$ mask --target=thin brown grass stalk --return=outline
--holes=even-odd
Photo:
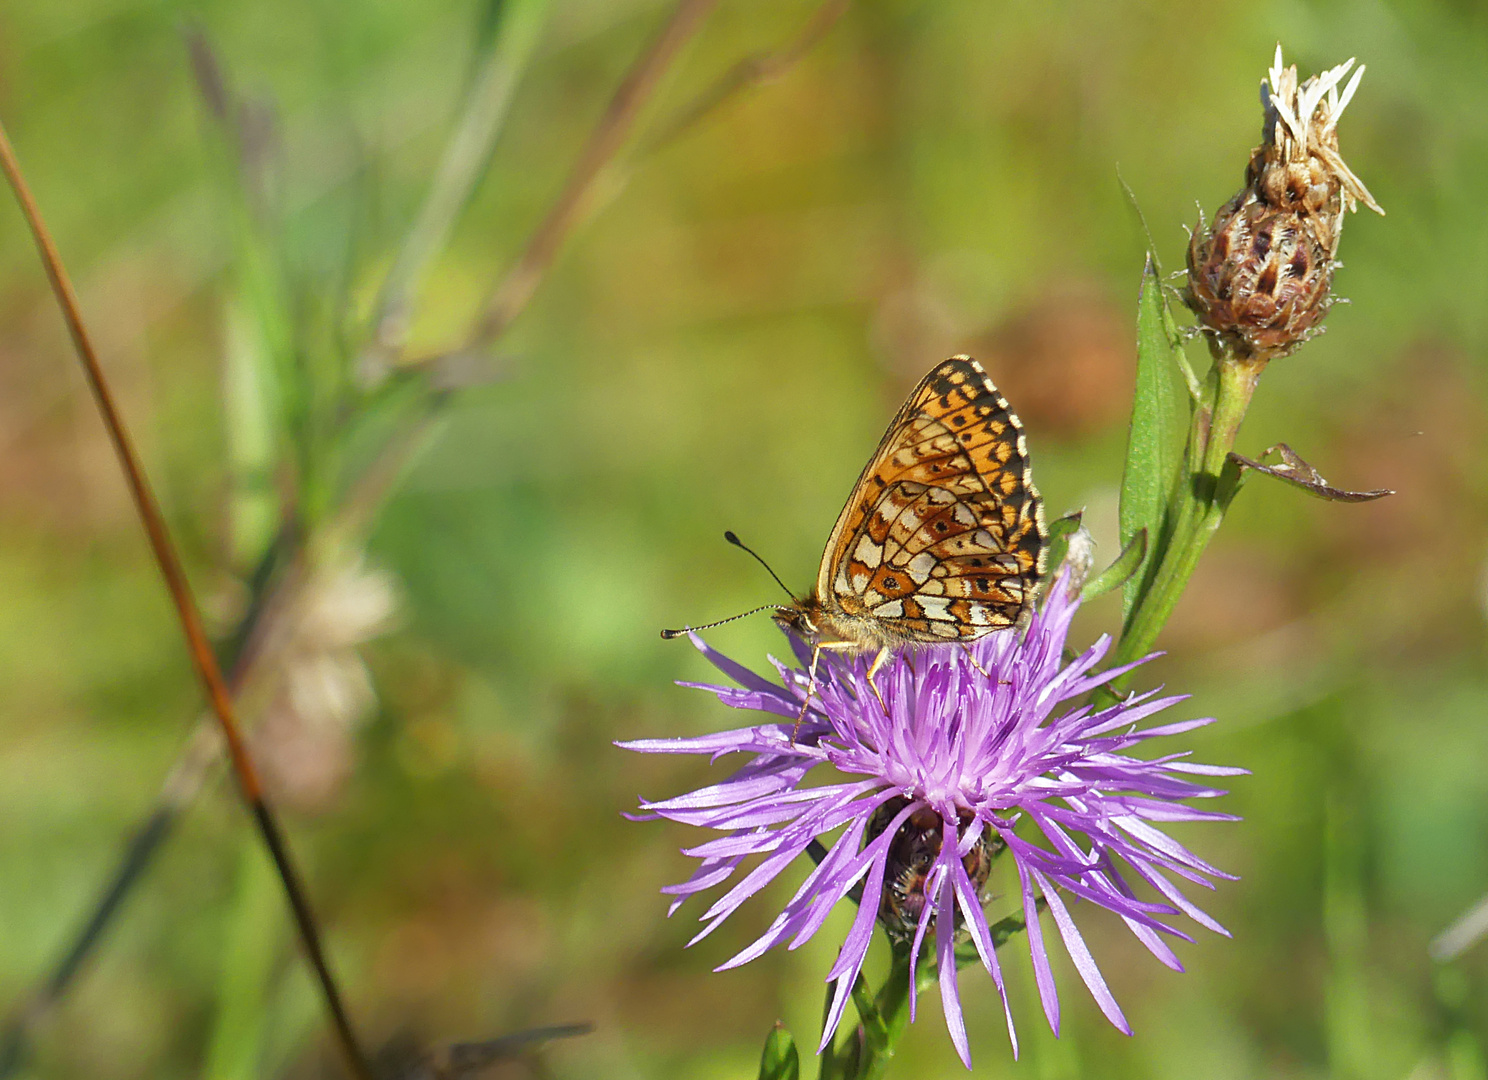
[[[221,731],[235,779],[283,883],[303,945],[314,970],[349,1070],[359,1080],[372,1080],[369,1063],[358,1042],[327,959],[311,907],[278,822],[266,800],[260,779],[235,718],[232,696],[206,634],[194,596],[83,321],[78,300],[61,259],[19,165],[4,126],[0,122],[0,164],[32,232],[41,260],[119,461],[152,550],[175,607],[191,657]]]

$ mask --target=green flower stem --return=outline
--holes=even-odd
[[[859,1015],[859,1023],[845,1039],[828,1046],[820,1056],[818,1080],[882,1080],[909,1022],[910,957],[909,942],[892,944],[891,968],[877,995],[871,995],[866,981],[860,973],[853,987],[853,1000]],[[1026,928],[1024,916],[1019,912],[1006,917],[989,927],[993,949],[997,949]],[[934,963],[922,961],[916,974],[917,992],[926,992],[936,984],[938,974]],[[957,946],[955,956],[957,970],[980,962],[980,957],[973,943],[966,940]],[[835,985],[829,983],[824,1001],[823,1021],[829,1011]],[[1037,903],[1038,910],[1043,911],[1046,903],[1041,896]]]
[[[1153,580],[1132,611],[1113,659],[1114,664],[1129,663],[1149,653],[1183,591],[1199,559],[1222,520],[1237,487],[1239,471],[1227,460],[1265,364],[1225,357],[1218,361],[1210,375],[1210,404],[1195,405],[1181,482],[1185,488],[1176,500],[1176,513]]]
[[[866,985],[861,978],[854,986],[854,1001],[861,1018],[862,1044],[855,1080],[881,1080],[908,1025],[907,1003],[909,994],[910,974],[909,949],[907,945],[895,946],[890,972],[876,997],[870,999]]]
[[[861,973],[857,976],[852,992],[854,1005],[859,1015],[859,1024],[842,1040],[835,1040],[820,1056],[819,1080],[879,1080],[883,1077],[897,1045],[908,1025],[907,1005],[910,979],[910,959],[908,943],[895,943],[893,947],[890,971],[877,995],[873,995]],[[828,984],[823,1013],[824,1022],[836,985]]]

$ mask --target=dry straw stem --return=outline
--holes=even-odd
[[[207,712],[200,719],[168,775],[153,810],[136,829],[94,907],[48,977],[14,1012],[0,1035],[0,1077],[8,1077],[23,1063],[32,1033],[65,997],[80,971],[158,851],[171,834],[182,812],[194,802],[220,758],[223,739],[214,718]],[[255,579],[254,600],[226,652],[232,658],[226,682],[235,700],[274,632],[272,628],[296,589],[286,583],[270,591],[267,580],[279,550],[292,538],[285,534],[264,561]],[[297,574],[298,567],[292,567],[285,577]]]
[[[370,1068],[355,1036],[322,947],[313,914],[277,822],[264,797],[261,782],[235,720],[231,694],[206,635],[194,597],[108,385],[81,315],[76,295],[18,163],[4,126],[0,123],[0,164],[30,226],[50,283],[123,470],[147,537],[176,609],[191,656],[221,730],[235,777],[286,889],[303,944],[315,971],[350,1072],[361,1080],[371,1080]]]

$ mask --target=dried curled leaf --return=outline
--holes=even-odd
[[[1329,501],[1354,503],[1371,501],[1396,493],[1389,489],[1362,491],[1349,491],[1331,486],[1318,471],[1299,456],[1286,443],[1279,443],[1265,450],[1259,462],[1233,452],[1228,455],[1230,460],[1243,469],[1255,470],[1293,485],[1316,497]],[[1276,465],[1263,462],[1274,453],[1281,459]]]

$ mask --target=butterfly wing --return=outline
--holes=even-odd
[[[1033,485],[1021,423],[978,363],[964,355],[944,362],[926,376],[901,408],[860,476],[831,534],[818,576],[817,593],[824,611],[839,624],[870,624],[886,641],[933,642],[973,639],[1016,622],[1029,603],[1044,569],[1047,534],[1040,495]]]

